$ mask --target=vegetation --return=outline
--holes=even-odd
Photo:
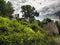
[[[22,11],[23,14],[24,12],[23,16],[25,17],[28,17],[39,16],[39,13],[34,9],[36,8],[29,6],[31,5],[26,5],[21,7]]]
[[[60,32],[60,22],[56,21],[56,24],[59,30],[59,34]]]
[[[0,0],[0,16],[7,17],[8,17],[12,18],[13,8],[10,6],[12,6],[10,2],[6,3],[4,0]]]
[[[26,18],[31,18],[29,19],[27,20],[33,21],[34,20],[34,16],[39,16],[39,14],[35,9],[35,8],[29,5],[25,5],[21,7],[22,11],[21,12],[23,13],[23,17]]]
[[[51,19],[47,18],[43,20],[42,23],[45,24],[46,24],[52,21]]]
[[[29,24],[30,26],[27,25],[27,26],[23,22],[19,22],[17,20],[11,20],[7,18],[0,17],[0,45],[35,45],[35,44],[38,44],[38,45],[43,45],[43,42],[44,44],[48,44],[48,42],[46,41],[47,33],[40,27],[40,28],[35,28],[35,29],[37,29],[37,32],[34,31],[34,28],[35,26]],[[37,27],[37,26],[36,27]],[[46,41],[46,42],[45,42]]]
[[[60,44],[56,42],[54,38],[53,37],[55,36],[48,36],[48,33],[42,28],[43,24],[49,23],[51,20],[47,18],[48,19],[44,19],[42,22],[38,21],[37,23],[33,20],[35,20],[34,16],[39,16],[39,13],[34,9],[36,8],[29,6],[31,5],[26,5],[21,7],[23,15],[24,19],[25,18],[29,17],[29,22],[23,21],[25,19],[21,20],[18,19],[19,15],[18,13],[18,16],[15,18],[18,20],[12,20],[14,19],[10,20],[11,17],[12,19],[13,8],[10,6],[12,6],[9,1],[7,4],[4,0],[0,0],[0,45],[58,45],[56,44],[60,45]],[[59,26],[60,28],[60,23],[58,22],[56,23],[59,29],[60,29]],[[10,18],[7,18],[8,17]]]

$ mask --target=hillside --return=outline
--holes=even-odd
[[[36,7],[35,8],[32,4],[30,5],[28,5],[16,6],[17,5],[15,4],[20,5],[16,3],[17,2],[22,4],[25,3],[26,5],[26,2],[30,2],[30,0],[26,1],[28,0],[18,0],[20,1],[15,0],[15,2],[14,1],[14,0],[13,1],[11,0],[11,1],[6,3],[5,0],[0,0],[0,45],[60,45],[60,22],[58,21],[54,22],[54,20],[52,20],[49,18],[43,19],[45,20],[40,21],[42,18],[42,16],[40,20],[36,20],[35,16],[36,17],[39,17],[40,15],[38,11],[37,12]],[[39,4],[40,4],[43,3],[46,5],[47,6],[46,3],[47,2],[49,3],[47,3],[48,5],[52,1],[52,4],[55,4],[57,4],[57,6],[58,7],[60,8],[60,4],[59,6],[60,2],[59,4],[57,3],[59,0],[56,2],[55,0],[51,1],[53,0],[49,0],[49,1],[46,0],[47,1],[44,3],[44,1],[46,1],[44,0],[43,1],[43,2],[42,1],[41,3],[38,1],[36,0],[31,0],[31,4],[32,2],[35,6],[37,6],[34,4],[39,2]],[[55,6],[51,5],[53,6],[51,7],[51,6],[47,8],[46,7],[42,9],[44,10],[40,9],[43,11],[41,12],[45,12],[44,15],[47,11],[48,12],[52,11],[49,9],[52,8],[56,9],[55,8],[56,6],[54,5]],[[52,12],[53,14],[53,12],[57,15],[58,15],[59,18],[59,16],[60,12],[59,14],[60,11],[58,12],[55,13],[55,11]],[[13,10],[17,11],[16,10],[18,11],[16,12],[15,13],[14,15],[11,14],[15,11]],[[21,13],[22,13],[22,17],[20,19],[19,17]],[[37,3],[37,5],[38,9],[39,7]],[[15,5],[16,7],[17,8],[14,7]],[[16,15],[17,12],[19,13],[17,14]],[[33,3],[34,1],[35,3]],[[58,11],[58,9],[56,10]],[[50,15],[49,13],[48,15]]]
[[[46,41],[46,38],[49,39],[47,38],[47,33],[40,27],[36,25],[34,23],[30,24],[26,22],[18,21],[17,20],[11,20],[7,18],[0,17],[0,45],[17,45],[18,44],[18,45],[35,45],[35,44],[38,44],[38,45],[44,45],[44,44],[50,45],[49,43],[51,42],[49,40]],[[33,30],[34,27],[37,31]],[[35,27],[36,27],[36,28]],[[37,42],[38,41],[38,42]],[[48,41],[48,42],[47,42]]]

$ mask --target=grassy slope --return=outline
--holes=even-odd
[[[29,45],[30,44],[30,45],[35,45],[35,40],[37,45],[38,44],[38,45],[44,45],[45,43],[49,44],[47,43],[47,41],[45,41],[46,36],[47,36],[46,32],[40,27],[32,23],[32,24],[28,23],[27,22],[17,21],[17,20],[11,20],[7,18],[0,17],[0,43],[1,45],[15,45],[18,44],[18,45],[23,45],[23,44]],[[33,30],[33,27],[37,27],[35,28],[37,31]],[[37,41],[39,41],[37,42]],[[26,43],[27,42],[27,43]],[[31,44],[30,44],[31,43]]]

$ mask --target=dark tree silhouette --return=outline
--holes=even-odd
[[[25,18],[30,18],[28,19],[33,18],[35,17],[33,16],[39,16],[39,14],[35,9],[35,8],[29,5],[25,5],[21,7],[22,11],[21,11],[23,14],[24,19]]]
[[[45,19],[41,22],[44,24],[51,22],[52,20],[48,18]]]
[[[6,3],[4,0],[0,0],[0,16],[6,17],[10,17],[11,19],[12,15],[13,11],[14,11],[12,7],[10,6],[12,6],[10,2]]]

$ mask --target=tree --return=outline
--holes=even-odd
[[[46,24],[52,21],[51,19],[47,18],[43,20],[42,23],[45,24]]]
[[[35,45],[36,43],[37,45],[43,45],[44,42],[46,42],[45,40],[45,38],[47,34],[46,33],[41,27],[38,27],[35,24],[31,25],[30,23],[24,22],[23,21],[21,22],[21,21],[17,21],[17,20],[11,20],[7,18],[4,18],[0,16],[0,45]],[[36,27],[35,29],[37,29],[39,31],[36,32],[33,30],[34,27]],[[28,26],[28,25],[31,25],[31,26]],[[45,44],[47,45],[46,43]],[[35,26],[33,27],[33,26]],[[47,42],[47,43],[49,43]],[[48,40],[47,40],[48,41]]]
[[[58,28],[59,32],[60,35],[60,21],[57,21],[55,22]]]
[[[4,0],[0,0],[0,16],[6,17],[10,17],[11,19],[12,15],[13,11],[14,11],[12,7],[10,6],[12,6],[10,2],[6,3]]]
[[[36,8],[29,6],[31,5],[25,5],[21,7],[22,11],[21,12],[23,13],[23,17],[25,18],[29,18],[28,21],[30,18],[34,18],[34,16],[39,16],[39,13],[34,9]]]

